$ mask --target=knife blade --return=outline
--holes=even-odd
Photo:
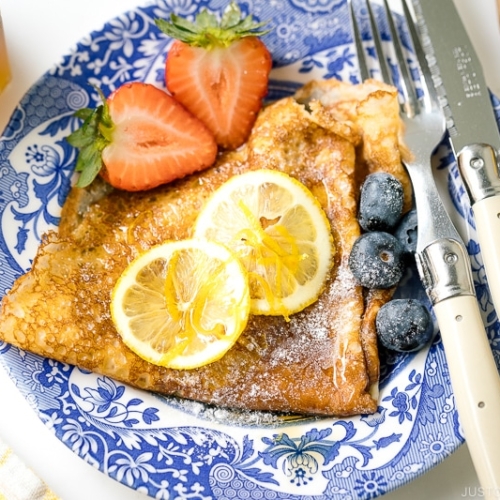
[[[467,33],[453,0],[413,0],[415,13],[418,19],[424,47],[447,121],[447,127],[452,148],[456,157],[460,172],[469,194],[476,226],[477,235],[492,300],[498,315],[500,315],[500,181],[498,167],[498,162],[500,151],[500,135],[481,64]]]

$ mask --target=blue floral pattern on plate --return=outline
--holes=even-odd
[[[57,437],[82,458],[111,477],[154,498],[201,499],[251,498],[323,499],[374,498],[400,486],[445,459],[463,440],[442,346],[438,334],[430,348],[414,355],[382,354],[382,373],[378,413],[343,419],[328,418],[291,420],[264,413],[232,411],[142,392],[106,378],[0,343],[0,360],[35,411]],[[78,124],[72,113],[77,109],[97,102],[98,96],[92,85],[101,87],[106,95],[128,80],[148,81],[162,87],[165,55],[171,42],[154,27],[155,17],[168,17],[171,11],[191,18],[203,7],[220,12],[227,3],[220,0],[160,0],[117,17],[86,38],[37,82],[17,106],[0,142],[0,284],[3,295],[18,276],[29,269],[44,231],[57,227],[61,208],[72,182],[75,154],[64,139]],[[276,0],[272,2],[242,1],[242,9],[263,20],[271,19],[272,31],[264,38],[274,57],[269,100],[292,94],[301,84],[313,78],[335,78],[358,82],[357,65],[351,38],[346,0]],[[435,155],[437,178],[468,244],[479,299],[495,357],[500,361],[500,339],[499,324],[490,301],[469,202],[447,142],[442,143]],[[409,272],[397,295],[425,297],[414,272]],[[492,95],[493,106],[500,115],[500,101]]]

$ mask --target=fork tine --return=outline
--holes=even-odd
[[[358,63],[361,79],[362,82],[370,78],[370,75],[362,41],[362,36],[358,25],[356,16],[352,0],[349,0],[350,15],[352,24],[354,42]]]
[[[439,99],[435,87],[431,70],[423,46],[423,42],[418,32],[418,28],[408,7],[409,0],[401,0],[405,20],[411,39],[415,55],[420,68],[419,75],[422,91],[422,98],[420,102],[408,64],[403,49],[401,41],[388,0],[383,0],[384,11],[387,19],[392,40],[392,44],[398,64],[400,77],[399,86],[403,96],[401,107],[407,116],[413,116],[419,112],[420,105],[428,109],[436,109],[440,107]],[[382,48],[382,39],[371,3],[372,0],[364,0],[368,13],[369,21],[382,79],[386,83],[395,85],[389,65]],[[370,77],[370,72],[366,54],[363,45],[361,32],[354,7],[354,0],[349,0],[349,5],[355,46],[362,82]]]
[[[407,0],[403,0],[402,3],[405,20],[408,27],[417,61],[420,67],[421,83],[424,94],[424,101],[426,106],[435,107],[439,107],[439,102],[437,92],[433,81],[432,74],[425,51],[414,20],[407,5]]]
[[[403,106],[407,115],[412,116],[417,113],[419,108],[418,101],[418,97],[416,93],[412,77],[403,50],[401,42],[394,20],[393,16],[388,4],[387,0],[383,0],[385,10],[388,22],[396,58],[399,64],[400,80],[400,86],[404,96]]]
[[[393,81],[390,69],[383,51],[382,44],[382,39],[377,24],[373,10],[372,11],[370,0],[367,0],[366,3],[367,8],[370,22],[370,26],[378,58],[378,60],[383,81],[388,84],[393,85]]]

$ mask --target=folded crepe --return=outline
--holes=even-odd
[[[409,183],[401,163],[401,133],[396,90],[373,80],[357,86],[334,81],[312,83],[299,91],[295,98],[286,98],[268,106],[260,113],[248,142],[239,150],[222,154],[214,167],[203,172],[150,191],[133,193],[114,190],[101,181],[96,181],[87,189],[74,188],[65,203],[59,230],[45,235],[30,271],[18,279],[3,299],[0,317],[0,338],[23,349],[111,377],[139,388],[232,408],[324,415],[348,416],[376,411],[379,364],[374,320],[379,307],[391,297],[392,290],[365,291],[356,282],[348,268],[348,256],[360,230],[356,217],[360,183],[369,172],[389,171],[403,182],[409,204]],[[110,295],[115,282],[131,260],[155,244],[190,237],[195,220],[210,194],[231,177],[247,171],[262,168],[284,171],[305,184],[319,200],[330,221],[336,248],[335,262],[324,291],[316,302],[287,321],[283,317],[253,316],[236,344],[220,360],[198,369],[179,371],[150,364],[127,348],[116,331],[110,317]]]

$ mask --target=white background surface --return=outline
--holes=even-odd
[[[91,31],[101,28],[104,22],[137,5],[139,0],[0,0],[0,9],[2,13],[13,74],[13,80],[9,86],[0,96],[0,130],[3,130],[16,104],[39,77],[73,47],[77,42]],[[4,371],[0,366],[0,436],[35,472],[39,474],[62,500],[144,500],[148,498],[107,477],[87,464],[53,436],[41,422],[14,386]],[[387,500],[403,500],[430,499],[435,500],[479,497],[479,485],[469,457],[467,446],[463,446],[441,464],[408,485],[386,495]],[[493,91],[500,95],[500,36],[495,0],[454,0],[483,63],[488,83]]]

